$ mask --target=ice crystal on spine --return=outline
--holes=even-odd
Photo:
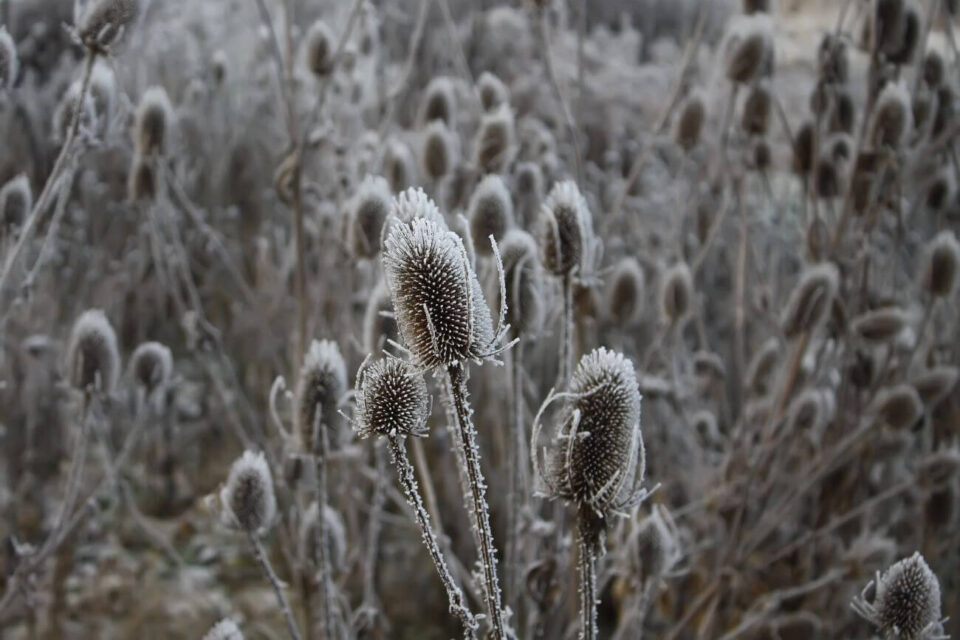
[[[365,438],[372,434],[382,435],[421,436],[427,434],[428,394],[424,379],[416,369],[404,361],[394,358],[385,358],[361,369],[357,376],[356,419],[356,430],[359,437]]]

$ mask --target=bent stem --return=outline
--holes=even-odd
[[[421,499],[413,468],[406,454],[403,437],[395,435],[389,437],[390,452],[405,496],[414,513],[417,523],[421,530],[424,543],[447,593],[450,611],[460,619],[463,625],[466,638],[476,638],[475,631],[478,626],[477,621],[466,605],[462,591],[453,579],[439,546],[437,538],[433,530],[430,517]]]
[[[475,429],[472,422],[472,410],[469,404],[466,377],[465,363],[454,363],[447,367],[451,396],[457,419],[457,424],[461,437],[460,445],[463,449],[461,458],[466,467],[464,470],[469,480],[472,505],[469,510],[473,527],[479,543],[478,550],[483,577],[484,597],[494,639],[503,640],[507,638],[498,582],[496,550],[490,525],[488,506],[485,497],[486,484],[480,467],[478,446]]]
[[[283,592],[283,588],[266,555],[260,541],[254,533],[250,532],[248,536],[252,546],[255,558],[261,565],[269,580],[274,591],[288,628],[289,633],[294,640],[301,640],[301,636],[295,622],[288,602]]]

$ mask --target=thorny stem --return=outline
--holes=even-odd
[[[460,619],[463,625],[466,638],[475,638],[475,631],[478,626],[477,621],[466,605],[462,591],[453,579],[439,546],[438,540],[432,528],[430,517],[421,499],[413,468],[406,454],[403,437],[394,435],[389,437],[390,451],[404,495],[412,508],[417,522],[421,530],[424,543],[448,596],[450,611]]]
[[[496,550],[490,525],[488,508],[485,497],[486,484],[480,467],[479,452],[475,429],[472,422],[472,410],[469,404],[466,377],[465,363],[456,363],[448,366],[447,371],[452,399],[456,414],[458,426],[462,439],[463,457],[466,467],[465,471],[469,479],[472,503],[470,511],[473,526],[477,531],[477,537],[480,543],[478,550],[483,577],[484,598],[489,616],[494,638],[498,640],[507,640],[506,626],[503,614],[498,583]]]
[[[596,618],[597,599],[596,586],[596,555],[594,549],[581,532],[579,543],[578,575],[579,579],[580,609],[580,632],[579,639],[584,640],[596,640],[598,633]]]
[[[318,587],[321,604],[320,611],[320,618],[317,622],[323,633],[321,637],[332,638],[336,637],[334,627],[333,602],[329,572],[329,564],[325,513],[327,505],[327,435],[324,425],[319,424],[314,427],[314,442],[318,444],[315,453],[316,497],[318,511],[315,540],[318,568]],[[319,423],[320,411],[317,410],[317,422]]]
[[[252,546],[255,557],[262,567],[268,578],[274,591],[288,628],[289,633],[294,640],[301,640],[301,636],[294,619],[289,604],[285,595],[280,581],[273,569],[267,557],[260,541],[254,533],[250,532],[248,536]]]

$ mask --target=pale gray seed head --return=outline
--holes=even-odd
[[[920,284],[928,294],[934,297],[946,297],[952,294],[956,286],[958,271],[960,267],[960,245],[952,231],[942,231],[927,245],[920,273]]]
[[[477,167],[484,173],[498,173],[503,171],[507,166],[515,144],[515,126],[513,113],[508,104],[501,104],[497,109],[483,114],[474,142],[474,161]]]
[[[457,105],[455,88],[450,78],[443,76],[439,76],[432,79],[427,86],[422,99],[419,120],[421,127],[435,121],[439,121],[449,128],[453,128],[456,118],[456,109]]]
[[[162,154],[166,148],[173,124],[173,110],[166,90],[158,86],[148,88],[142,97],[138,107],[136,119],[136,149],[138,154],[147,157],[155,153]]]
[[[573,181],[565,181],[556,184],[551,190],[541,208],[539,229],[542,263],[548,271],[557,276],[567,275],[579,269],[581,274],[592,268],[593,248],[595,243],[592,227],[592,217],[586,201]]]
[[[851,320],[851,328],[853,332],[866,342],[873,343],[886,343],[897,337],[910,323],[910,315],[905,311],[897,307],[886,307],[867,312]]]
[[[432,120],[424,129],[421,153],[421,165],[426,176],[433,180],[437,180],[449,174],[453,169],[457,159],[457,153],[456,140],[454,135],[441,120]]]
[[[509,91],[504,83],[495,75],[485,70],[477,79],[476,88],[483,110],[487,112],[495,110],[501,105],[509,102]]]
[[[631,325],[637,321],[643,309],[643,302],[645,295],[645,279],[643,271],[636,259],[632,257],[624,257],[616,266],[608,284],[607,293],[607,308],[611,318],[623,327]]]
[[[5,184],[0,191],[0,219],[3,227],[8,231],[21,228],[25,224],[32,209],[33,203],[32,193],[29,181],[26,175],[20,174]]]
[[[668,323],[675,323],[682,319],[691,311],[694,301],[693,279],[689,267],[684,263],[677,263],[668,269],[662,276],[660,296],[661,314]]]
[[[822,263],[805,270],[790,296],[781,320],[781,325],[786,337],[793,338],[804,332],[808,332],[817,328],[829,314],[838,286],[839,275],[836,267],[830,263]]]
[[[296,426],[300,442],[307,451],[316,451],[319,444],[312,439],[318,418],[321,428],[330,428],[336,418],[338,409],[347,390],[346,366],[337,344],[329,340],[313,340],[304,358],[295,395],[296,411]]]
[[[256,453],[248,450],[232,464],[227,480],[220,493],[221,503],[227,523],[253,535],[262,535],[271,527],[276,517],[277,509],[272,477],[263,453]]]
[[[508,189],[499,175],[488,175],[478,184],[471,197],[468,207],[468,218],[470,222],[470,233],[478,253],[485,256],[492,256],[492,247],[489,240],[491,234],[499,244],[513,224],[513,202]]]
[[[542,327],[544,316],[544,308],[542,275],[538,259],[536,242],[530,234],[520,229],[511,229],[506,235],[500,247],[507,301],[507,312],[506,319],[515,335],[535,335]]]
[[[356,257],[371,258],[377,255],[380,251],[383,226],[393,207],[393,200],[389,185],[384,178],[377,176],[367,176],[359,185],[356,193],[349,206],[349,237],[351,250]]]
[[[134,0],[94,0],[88,4],[76,25],[77,34],[84,46],[97,50],[102,50],[112,45],[120,34],[131,25],[138,9],[138,2]]]
[[[335,65],[334,55],[336,46],[333,35],[328,25],[323,20],[317,20],[311,26],[307,34],[305,55],[307,67],[311,73],[318,77],[325,77],[333,72]]]
[[[169,383],[173,370],[173,360],[171,351],[168,347],[158,342],[146,342],[139,345],[134,351],[130,360],[130,370],[137,384],[141,386],[148,395],[155,391],[163,388]]]
[[[70,383],[74,388],[81,390],[93,388],[108,394],[114,389],[119,374],[120,358],[116,334],[105,313],[97,308],[83,312],[75,322],[72,329],[67,350],[67,372]]]
[[[372,292],[365,312],[363,328],[364,342],[364,348],[367,353],[375,354],[385,349],[391,349],[390,341],[399,343],[400,339],[399,331],[393,315],[393,308],[389,290],[385,283],[380,281]]]

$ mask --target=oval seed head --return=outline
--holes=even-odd
[[[726,374],[726,368],[722,359],[718,354],[710,351],[702,350],[698,350],[693,355],[693,369],[696,376],[703,379],[708,380],[713,379],[719,381],[725,380]]]
[[[896,82],[889,82],[879,95],[874,111],[870,138],[874,145],[891,147],[895,149],[899,147],[912,125],[912,109],[909,95],[904,85]]]
[[[454,135],[441,120],[433,120],[425,127],[421,155],[421,163],[424,173],[433,180],[438,180],[451,172],[456,161],[457,157],[456,141]]]
[[[643,301],[645,294],[645,279],[643,271],[635,258],[631,257],[625,257],[617,265],[610,280],[607,292],[607,306],[609,314],[616,322],[625,327],[634,323],[638,320],[643,308]]]
[[[960,269],[960,245],[952,231],[942,231],[927,246],[922,267],[920,273],[920,283],[924,290],[934,297],[945,297],[951,295],[956,285],[958,269]]]
[[[134,157],[132,166],[129,173],[127,186],[128,190],[128,197],[131,202],[137,202],[143,200],[152,200],[156,194],[156,181],[153,164],[150,160],[137,154]]]
[[[15,42],[5,26],[0,26],[0,88],[11,88],[16,80],[18,70],[18,56]]]
[[[792,165],[795,172],[806,176],[812,169],[813,165],[814,143],[814,124],[808,120],[803,122],[795,135],[793,143],[793,158]]]
[[[321,20],[317,20],[311,26],[307,34],[306,47],[306,64],[309,71],[319,78],[325,77],[333,72],[335,65],[334,55],[335,51],[334,37],[327,24]]]
[[[343,358],[336,343],[328,340],[314,340],[304,358],[295,395],[297,411],[296,426],[301,443],[307,451],[315,451],[319,444],[312,439],[319,419],[319,428],[330,428],[336,417],[338,408],[347,389],[346,368]]]
[[[735,83],[745,84],[768,70],[772,64],[773,52],[773,45],[769,16],[756,16],[751,19],[744,19],[732,32],[727,44],[726,75],[729,80]]]
[[[139,105],[136,120],[136,148],[138,155],[149,156],[155,153],[163,154],[173,121],[173,110],[166,91],[161,87],[155,86],[146,90]]]
[[[548,482],[558,497],[572,501],[578,506],[582,526],[587,523],[586,537],[589,542],[597,543],[601,538],[604,522],[625,498],[624,494],[634,493],[644,476],[645,462],[640,424],[640,410],[641,398],[632,362],[621,354],[601,347],[582,357],[570,381],[569,392],[572,398],[565,406],[561,419],[563,438],[557,440],[554,454],[548,464]]]
[[[203,640],[245,640],[238,626],[234,621],[225,618],[212,627],[208,633],[203,638]]]
[[[820,160],[817,166],[816,180],[814,185],[816,194],[819,198],[835,198],[841,194],[841,176],[836,159],[832,155],[824,153],[820,155]]]
[[[565,181],[557,184],[551,190],[541,208],[540,219],[540,240],[542,261],[547,270],[558,277],[569,274],[579,267],[581,273],[591,266],[593,242],[592,217],[586,201],[573,181]]]
[[[921,17],[919,7],[912,1],[905,5],[903,16],[903,24],[899,48],[888,56],[888,61],[897,65],[906,65],[911,64],[919,42],[921,30]]]
[[[767,132],[772,101],[770,90],[764,83],[758,83],[752,87],[743,104],[741,125],[744,130],[751,134],[762,136]]]
[[[360,184],[350,205],[349,214],[349,239],[352,252],[356,257],[371,258],[377,255],[380,250],[383,226],[393,206],[393,200],[388,183],[384,178],[377,176],[367,176]]]
[[[954,122],[956,108],[954,92],[950,84],[945,84],[936,91],[936,108],[934,112],[934,117],[930,132],[931,139],[935,139],[941,136],[949,125]]]
[[[422,374],[414,367],[405,361],[394,358],[386,358],[374,362],[358,373],[355,421],[355,427],[358,437],[365,438],[371,435],[386,436],[426,436],[428,431],[427,422],[429,407],[427,387]]]
[[[788,423],[790,432],[799,432],[803,431],[816,432],[824,425],[828,417],[828,409],[824,392],[817,389],[807,389],[793,400],[789,408],[789,416]]]
[[[456,111],[456,98],[454,84],[448,77],[440,76],[432,79],[425,90],[421,105],[419,121],[422,126],[438,120],[450,129],[454,126]]]
[[[902,638],[912,640],[919,640],[939,626],[941,614],[941,595],[939,581],[918,551],[911,556],[895,563],[880,576],[875,587],[875,596],[871,604],[856,600],[854,608],[876,626],[885,638]]]
[[[852,134],[856,117],[856,108],[851,93],[846,89],[839,88],[835,90],[834,99],[830,115],[830,133]]]
[[[506,235],[500,249],[506,289],[507,305],[506,319],[515,335],[528,335],[537,333],[542,327],[544,312],[541,271],[537,256],[536,242],[530,234],[520,229],[511,229]]]
[[[498,173],[504,170],[509,160],[514,144],[514,116],[508,105],[504,104],[495,110],[484,114],[481,119],[474,143],[474,161],[477,167],[485,173]]]
[[[494,342],[492,320],[478,281],[462,243],[456,234],[428,219],[416,218],[409,224],[396,224],[392,226],[383,250],[383,264],[398,324],[404,343],[420,366],[431,369],[461,362],[466,359],[484,357]]]
[[[497,109],[500,105],[509,103],[509,91],[504,83],[495,75],[485,70],[480,76],[477,81],[476,88],[482,107],[485,112],[489,112]]]
[[[949,486],[960,474],[960,451],[954,446],[952,447],[942,448],[923,457],[918,466],[916,474],[920,485],[929,490],[940,490]]]
[[[6,183],[0,191],[0,220],[4,229],[8,232],[19,229],[25,224],[32,209],[32,193],[27,175],[21,174]]]
[[[130,369],[136,382],[141,386],[148,395],[159,389],[163,388],[168,384],[172,374],[173,366],[172,354],[169,348],[158,342],[145,342],[137,347],[131,357],[130,364]]]
[[[826,33],[822,39],[818,49],[818,77],[820,81],[832,84],[846,84],[849,74],[849,67],[845,40],[832,33]]]
[[[84,46],[97,50],[101,50],[112,45],[122,31],[132,23],[137,10],[137,0],[95,0],[89,4],[76,25],[77,34]]]
[[[910,319],[909,314],[897,307],[888,307],[864,313],[851,321],[851,327],[854,333],[867,342],[876,343],[885,343],[895,338],[905,328],[909,325]]]
[[[544,198],[544,183],[543,172],[538,164],[531,162],[523,162],[517,164],[514,176],[514,193],[517,205],[517,214],[518,222],[524,229],[530,229],[535,222],[539,208]]]
[[[381,281],[374,289],[371,295],[365,312],[363,324],[364,348],[367,353],[377,354],[384,349],[388,349],[391,342],[399,343],[400,339],[398,327],[393,316],[393,309],[389,291],[386,285]]]
[[[925,56],[923,64],[923,79],[930,89],[938,89],[943,83],[946,76],[946,64],[941,53],[935,49],[931,49]]]
[[[339,571],[343,564],[346,556],[347,546],[345,525],[339,512],[325,504],[323,511],[327,548],[327,560],[330,564],[333,571]],[[316,501],[313,501],[304,514],[301,523],[299,533],[299,540],[303,555],[313,573],[317,575],[316,570],[320,565],[320,559],[321,555],[318,551],[317,540],[318,542],[319,509]]]
[[[663,275],[660,295],[661,311],[663,317],[668,323],[672,324],[677,322],[687,315],[693,304],[694,292],[692,275],[688,266],[684,263],[678,263],[667,270]]]
[[[926,190],[925,201],[926,206],[933,212],[941,212],[953,199],[955,186],[953,173],[946,170],[942,170],[936,174],[930,182]]]
[[[953,392],[960,377],[960,369],[950,366],[940,366],[921,373],[911,382],[926,406],[932,409]]]
[[[391,215],[407,225],[417,218],[429,220],[442,227],[446,226],[444,217],[435,203],[420,187],[411,187],[398,194],[393,200]]]
[[[814,331],[829,314],[838,286],[839,275],[836,267],[830,263],[822,263],[806,269],[791,294],[780,323],[787,338],[793,338],[804,332]]]
[[[706,116],[706,107],[702,94],[698,92],[693,92],[685,100],[674,130],[674,140],[681,147],[688,152],[699,143]]]
[[[874,21],[866,20],[865,27],[871,29],[872,41],[872,48],[876,51],[880,51],[889,55],[893,55],[902,48],[904,28],[904,0],[877,0]]]
[[[220,498],[228,524],[237,527],[250,534],[261,535],[269,529],[276,516],[276,501],[272,478],[269,468],[262,452],[256,453],[248,450],[233,463],[226,482],[220,493]]]
[[[883,423],[894,429],[907,429],[913,426],[923,413],[923,405],[917,392],[911,385],[901,384],[890,388],[886,389],[879,394],[874,404],[876,414]]]
[[[492,248],[489,241],[490,235],[499,243],[513,225],[513,203],[509,192],[500,175],[488,175],[478,184],[471,197],[468,207],[468,216],[470,224],[470,232],[479,254],[487,256],[492,255]]]
[[[386,146],[382,163],[382,170],[390,185],[391,192],[397,193],[409,187],[415,182],[417,170],[413,154],[408,145],[398,140],[390,140]]]
[[[74,324],[71,333],[67,353],[67,372],[71,386],[82,391],[93,388],[108,394],[114,389],[120,368],[120,357],[115,331],[102,310],[90,309],[81,314]]]

